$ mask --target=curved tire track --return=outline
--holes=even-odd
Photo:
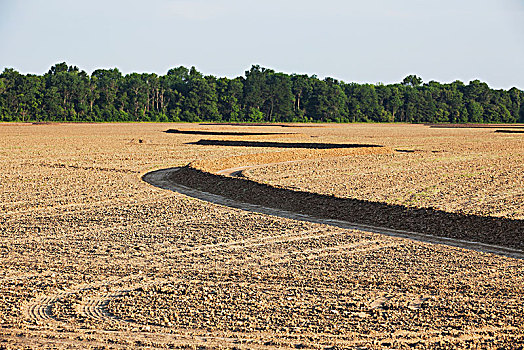
[[[145,275],[135,274],[116,279],[109,279],[90,284],[81,284],[53,294],[41,296],[26,305],[25,310],[26,317],[33,322],[53,321],[61,321],[52,313],[56,303],[65,298],[84,291],[97,290],[101,287],[108,287],[128,282],[126,287],[85,298],[78,304],[74,306],[78,314],[84,317],[102,321],[111,321],[132,323],[132,320],[125,320],[110,312],[108,308],[110,301],[140,288],[146,288],[153,285],[173,282],[164,278],[143,279]],[[301,235],[294,233],[272,236],[236,240],[228,242],[198,246],[186,252],[181,252],[174,255],[179,256],[209,253],[222,250],[241,249],[250,248],[259,246],[299,241],[308,239],[323,238],[341,234],[341,231],[327,232],[316,229]],[[350,244],[306,251],[272,255],[264,257],[265,265],[270,265],[283,263],[291,256],[306,254],[299,260],[315,257],[322,253],[327,254],[354,253],[382,248],[389,245],[380,245],[362,249],[349,249],[380,243],[376,241],[359,241]],[[252,259],[246,258],[242,261],[249,263]],[[131,282],[138,279],[142,279],[140,282]]]
[[[126,293],[123,292],[119,292],[115,293],[108,293],[100,297],[90,298],[83,302],[78,306],[78,310],[81,315],[85,317],[94,319],[98,320],[113,321],[121,321],[121,319],[115,315],[111,313],[108,309],[108,305],[111,300],[122,296]]]
[[[99,288],[102,286],[109,286],[113,284],[120,283],[138,276],[139,275],[135,275],[111,280],[111,279],[89,284],[81,284],[59,292],[55,294],[41,296],[26,304],[24,309],[26,317],[33,322],[39,322],[49,320],[53,320],[58,321],[57,317],[53,314],[53,308],[56,303],[62,299],[80,292]]]
[[[33,303],[29,304],[26,311],[28,318],[32,321],[40,321],[49,319],[54,318],[52,314],[51,310],[54,304],[58,300],[58,296],[45,296],[38,299]]]

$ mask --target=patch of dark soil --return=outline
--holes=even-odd
[[[495,133],[523,133],[524,135],[524,130],[502,130],[498,129],[500,130],[495,130]]]
[[[323,127],[323,125],[307,125],[299,124],[301,125],[287,124],[265,123],[200,123],[199,125],[220,126],[262,126],[283,127],[295,127],[299,128],[308,127]]]
[[[187,144],[204,145],[229,146],[236,147],[255,147],[278,148],[287,148],[310,149],[324,149],[347,148],[379,147],[384,147],[380,145],[364,144],[341,144],[319,143],[292,143],[276,142],[254,141],[243,141],[221,140],[200,140],[196,142],[189,143]]]
[[[35,125],[55,125],[59,124],[58,122],[42,121],[40,122],[33,122],[30,124]]]
[[[524,124],[425,124],[423,125],[428,126],[431,128],[488,128],[486,129],[498,128],[505,127],[503,128],[519,129],[524,128]]]
[[[421,150],[411,149],[395,149],[396,152],[403,153],[413,153],[422,152]]]

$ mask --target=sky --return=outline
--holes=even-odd
[[[79,1],[53,0],[0,0],[0,70],[9,67],[24,73],[43,74],[53,65],[64,61],[90,73],[95,69],[118,67],[123,73],[138,72],[153,72],[164,75],[168,69],[182,65],[195,67],[205,74],[232,77],[240,76],[254,64],[287,73],[314,74],[321,78],[329,76],[346,82],[373,83],[396,83],[409,74],[416,74],[426,82],[433,80],[442,82],[482,80],[494,88],[524,88],[524,0],[263,0],[101,0]]]

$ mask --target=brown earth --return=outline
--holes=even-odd
[[[505,136],[481,129],[471,130],[452,130],[440,133],[432,130],[425,135],[415,126],[397,141],[398,146],[389,144],[398,150],[394,153],[354,157],[324,158],[257,168],[244,172],[245,176],[256,181],[275,185],[345,198],[353,198],[421,208],[431,208],[449,212],[518,219],[524,219],[524,139],[520,136]],[[409,146],[403,141],[408,138],[414,143]]]
[[[334,125],[296,129],[303,135],[223,136],[224,140],[369,144],[385,145],[382,155],[362,149],[308,150],[195,145],[202,135],[164,134],[171,124],[130,124],[54,125],[0,124],[0,262],[0,349],[41,348],[245,348],[416,348],[518,348],[524,346],[524,268],[520,260],[451,247],[257,214],[210,204],[152,186],[140,180],[150,170],[184,165],[196,161],[214,171],[251,162],[294,161],[273,166],[280,174],[293,164],[289,177],[308,176],[307,162],[329,173],[330,167],[314,159],[320,157],[348,173],[357,164],[365,164],[376,177],[363,176],[361,186],[377,191],[385,198],[387,163],[392,171],[411,165],[417,174],[428,174],[426,178],[413,177],[414,187],[432,179],[430,172],[416,166],[418,157],[428,164],[432,155],[448,155],[449,166],[433,170],[456,180],[454,155],[488,167],[483,178],[501,178],[509,192],[499,211],[494,203],[484,215],[521,219],[522,205],[510,205],[522,192],[521,178],[515,175],[522,163],[522,139],[520,135],[496,134],[480,129],[432,129],[422,126],[392,125]],[[323,194],[325,188],[341,186],[337,169],[332,177],[312,178],[312,189]],[[288,186],[283,177],[274,179],[262,168],[247,170],[248,176]],[[504,193],[506,192],[479,180],[466,191]],[[280,127],[234,126],[234,131],[280,131]],[[461,196],[448,196],[446,207],[463,206]],[[232,131],[232,126],[200,126],[204,131]],[[422,150],[410,153],[390,153],[393,149]],[[177,128],[197,129],[196,125],[177,125]],[[482,159],[496,159],[488,164]]]

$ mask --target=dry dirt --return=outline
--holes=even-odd
[[[244,171],[248,177],[282,186],[294,186],[316,192],[409,205],[439,207],[447,210],[518,219],[523,217],[523,140],[521,134],[496,134],[490,129],[445,129],[400,125],[337,125],[305,128],[257,126],[176,125],[177,129],[235,132],[288,132],[294,135],[229,135],[165,134],[171,124],[124,124],[58,125],[0,124],[0,287],[0,349],[41,348],[225,348],[305,348],[322,349],[353,348],[522,348],[524,344],[524,266],[521,260],[457,248],[247,212],[198,200],[142,182],[142,175],[154,169],[193,164],[212,171],[263,163],[289,162]],[[291,150],[287,148],[197,145],[201,138],[234,141],[373,144],[387,146],[375,149]],[[434,184],[441,195],[409,197],[409,190],[419,192]]]
[[[488,129],[440,129],[441,132],[414,127],[407,130],[396,142],[397,152],[373,156],[326,158],[270,166],[247,170],[244,175],[256,181],[346,198],[355,198],[414,207],[427,207],[452,212],[520,219],[524,219],[524,136],[501,136]]]

